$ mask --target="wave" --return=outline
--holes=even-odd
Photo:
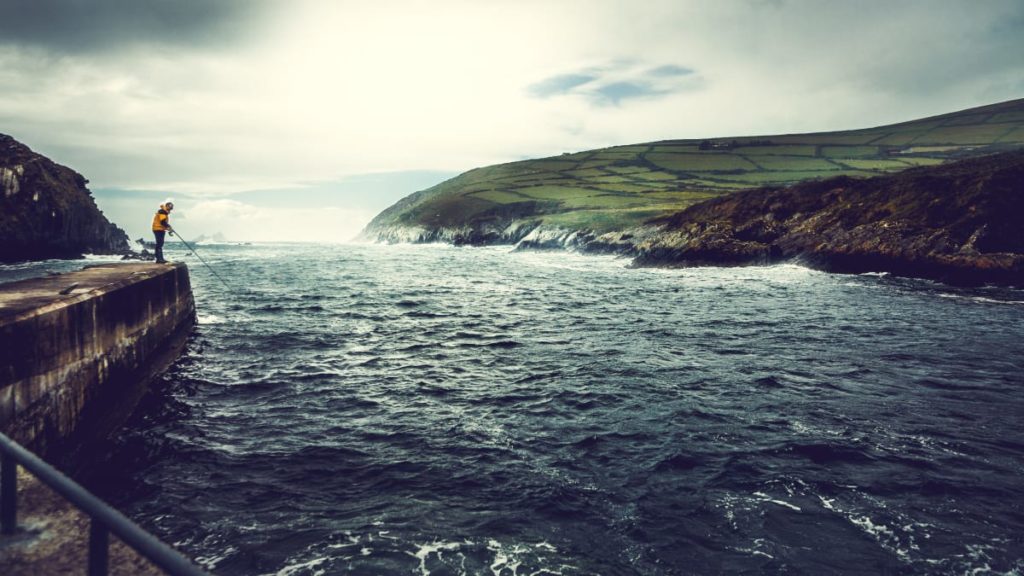
[[[203,325],[208,325],[223,324],[227,322],[224,318],[215,314],[209,314],[198,312],[196,318],[198,324]]]
[[[137,435],[108,491],[132,516],[224,573],[457,573],[666,574],[678,572],[837,572],[846,564],[897,573],[961,572],[987,565],[1008,572],[1020,559],[1019,547],[997,540],[1024,530],[1024,522],[1005,503],[1017,493],[1023,399],[1016,393],[1024,328],[1017,306],[936,299],[937,292],[1019,302],[1021,292],[941,287],[890,278],[835,276],[793,265],[738,269],[625,269],[622,261],[561,253],[508,253],[508,248],[462,249],[446,246],[345,247],[214,247],[220,258],[251,257],[230,265],[233,278],[252,289],[239,294],[196,290],[200,326],[188,355],[157,383],[164,396],[146,407],[128,433]],[[968,562],[969,545],[985,552]]]

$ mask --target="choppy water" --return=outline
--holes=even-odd
[[[129,515],[219,574],[690,574],[727,573],[964,574],[1021,573],[1024,562],[1024,291],[1001,289],[955,289],[923,281],[825,274],[793,267],[637,271],[616,258],[433,246],[264,246],[202,247],[207,258],[236,288],[230,292],[193,260],[191,266],[200,323],[186,355],[164,379],[109,455],[112,471],[90,483]]]

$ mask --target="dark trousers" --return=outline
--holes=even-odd
[[[155,241],[155,255],[157,263],[164,262],[163,249],[164,242],[166,231],[154,231]]]

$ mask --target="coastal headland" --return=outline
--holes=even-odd
[[[125,232],[109,221],[99,209],[87,186],[88,180],[73,169],[56,163],[7,135],[0,134],[0,262],[35,260],[51,258],[74,258],[86,253],[103,254],[125,254],[129,252],[128,238]]]
[[[363,231],[363,239],[384,242],[444,242],[459,245],[514,245],[520,249],[560,249],[618,254],[633,258],[634,265],[667,267],[766,264],[789,261],[832,272],[882,272],[962,284],[1024,284],[1024,252],[1015,231],[1024,215],[1024,152],[1024,100],[1016,100],[893,125],[841,132],[657,142],[608,148],[474,169],[434,187],[409,195],[378,215]]]
[[[659,231],[636,244],[634,264],[641,266],[739,265],[797,262],[822,270],[844,273],[888,272],[904,276],[928,278],[954,284],[983,284],[1024,285],[1024,238],[1020,233],[1020,221],[1024,214],[1024,152],[1011,152],[866,179],[844,177],[808,182],[785,188],[764,188],[710,200],[651,223]]]

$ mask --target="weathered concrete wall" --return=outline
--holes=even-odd
[[[146,390],[150,379],[163,370],[179,355],[195,322],[195,309],[187,268],[184,264],[162,265],[143,263],[94,266],[77,272],[0,285],[0,431],[47,459],[60,463],[70,461],[82,445],[110,433],[126,419]]]

